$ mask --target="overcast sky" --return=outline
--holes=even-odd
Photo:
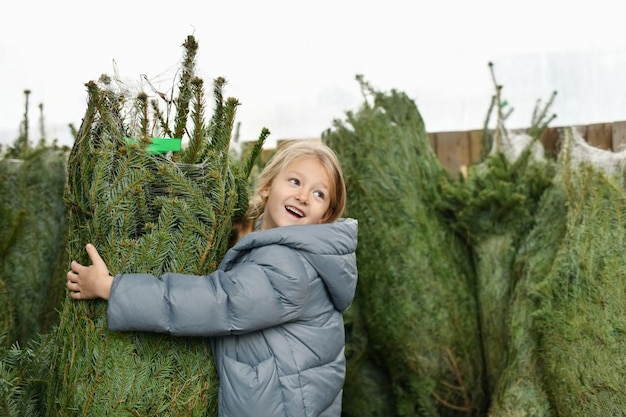
[[[79,125],[86,108],[85,82],[96,79],[103,73],[113,74],[115,61],[120,78],[130,87],[138,87],[143,73],[159,88],[170,88],[183,53],[182,42],[192,33],[199,43],[198,71],[208,84],[218,75],[227,79],[226,95],[240,100],[236,121],[241,122],[242,140],[254,140],[265,126],[272,132],[270,139],[318,137],[348,110],[355,110],[363,102],[355,76],[361,73],[377,90],[401,89],[416,101],[429,132],[481,128],[493,90],[487,63],[492,61],[506,98],[515,109],[510,128],[528,126],[536,99],[547,100],[554,89],[559,93],[552,109],[557,115],[555,126],[626,120],[626,31],[619,1],[525,0],[447,0],[427,1],[319,0],[306,2],[294,0],[138,1],[19,0],[4,3],[0,28],[0,143],[13,143],[24,111],[24,89],[31,90],[31,122],[37,123],[39,103],[43,103],[48,136],[71,142],[67,124]]]

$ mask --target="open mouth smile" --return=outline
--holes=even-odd
[[[300,210],[293,206],[285,206],[286,211],[295,217],[299,218],[303,218],[304,217],[304,213]]]

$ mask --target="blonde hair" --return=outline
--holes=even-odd
[[[280,146],[272,158],[265,166],[257,178],[255,190],[249,206],[243,218],[234,224],[232,245],[243,236],[253,230],[257,221],[264,211],[267,199],[262,196],[261,192],[270,188],[275,177],[285,169],[289,164],[298,159],[308,157],[316,158],[322,165],[331,181],[329,193],[329,206],[322,223],[330,223],[340,218],[344,211],[346,203],[346,186],[340,163],[334,151],[329,147],[321,142],[310,140],[301,140],[286,143]]]

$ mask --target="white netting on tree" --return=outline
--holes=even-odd
[[[237,100],[222,96],[223,88],[226,84],[224,77],[206,78],[204,73],[198,70],[195,62],[198,45],[191,36],[184,44],[185,52],[182,61],[174,63],[156,75],[139,74],[135,77],[122,76],[114,59],[111,73],[102,74],[95,83],[99,89],[110,94],[117,103],[118,112],[110,115],[116,118],[116,125],[122,126],[127,136],[135,138],[148,137],[154,138],[165,137],[176,137],[183,140],[183,148],[193,136],[210,134],[203,126],[195,125],[191,119],[195,111],[198,120],[215,110],[215,103],[202,100],[205,95],[216,94],[216,100],[225,102],[234,100],[238,106]]]
[[[608,176],[618,178],[624,186],[624,170],[626,166],[626,150],[616,152],[595,147],[586,142],[586,141],[578,130],[574,128],[565,128],[562,133],[561,153],[572,169],[583,164],[589,164],[605,172]]]
[[[490,151],[490,154],[501,153],[505,155],[509,161],[515,162],[527,148],[531,153],[531,159],[537,161],[541,161],[545,160],[545,150],[541,142],[524,132],[509,131],[501,124],[494,132],[494,137]]]
[[[157,75],[140,74],[134,78],[121,76],[117,63],[113,60],[111,73],[105,73],[100,76],[96,83],[101,90],[113,93],[120,103],[120,123],[124,123],[128,130],[128,134],[132,136],[138,136],[140,129],[139,119],[142,111],[137,99],[144,93],[149,103],[155,102],[167,121],[171,119],[175,112],[174,101],[179,92],[177,81],[180,76],[180,63],[174,64]],[[153,104],[148,106],[148,113],[152,120],[150,128],[150,136],[155,137],[167,136],[160,124],[155,122]]]

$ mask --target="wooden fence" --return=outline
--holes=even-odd
[[[473,130],[471,131],[447,132],[428,133],[430,143],[441,163],[450,173],[456,176],[461,172],[465,172],[470,165],[479,161],[482,153],[482,130]],[[559,149],[559,141],[562,129],[566,127],[575,127],[590,145],[603,149],[617,151],[626,148],[626,121],[619,122],[557,127],[548,127],[539,139],[548,153],[555,156]],[[265,163],[276,149],[266,149],[261,156],[261,163]],[[278,146],[283,143],[294,139],[278,140]]]
[[[443,166],[455,175],[464,170],[471,164],[479,161],[482,151],[481,146],[483,131],[478,129],[471,131],[429,133],[429,139],[432,146]],[[576,128],[590,145],[607,150],[618,151],[626,148],[626,121],[606,123],[576,126],[570,126]],[[559,149],[559,141],[562,129],[565,127],[551,127],[546,129],[540,138],[541,143],[549,154],[556,155]]]

